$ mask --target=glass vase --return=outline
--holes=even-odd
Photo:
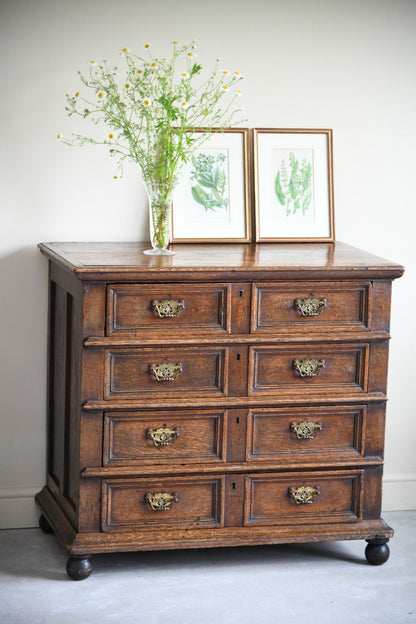
[[[171,235],[171,216],[172,196],[173,188],[167,188],[155,182],[146,181],[146,185],[149,202],[149,214],[150,236],[151,248],[143,252],[150,255],[174,255],[175,252],[168,249]]]

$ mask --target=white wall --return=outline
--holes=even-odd
[[[416,509],[415,422],[413,383],[415,341],[410,332],[415,306],[414,168],[416,160],[416,127],[415,120],[416,2],[412,0],[195,0],[160,0],[152,3],[142,0],[2,0],[0,7],[0,171],[1,303],[0,307],[1,357],[0,515],[2,527],[32,526],[36,521],[33,495],[43,485],[45,470],[45,407],[47,263],[35,247],[40,240],[139,240],[148,238],[144,193],[136,167],[129,167],[123,180],[113,181],[114,162],[98,147],[86,149],[69,148],[55,141],[57,132],[85,131],[81,121],[68,120],[64,111],[64,93],[78,89],[77,68],[86,69],[91,58],[117,60],[120,49],[125,46],[136,49],[149,40],[160,53],[168,52],[171,40],[198,41],[198,59],[206,68],[219,55],[227,67],[244,72],[244,102],[251,127],[334,128],[336,238],[407,265],[406,276],[394,284],[384,504],[385,509]]]

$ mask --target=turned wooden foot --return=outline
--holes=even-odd
[[[39,526],[42,531],[47,534],[50,534],[54,532],[49,522],[45,516],[44,514],[41,514],[39,518]]]
[[[390,554],[390,550],[387,544],[390,539],[384,538],[377,539],[366,540],[368,543],[365,550],[365,555],[368,562],[373,565],[381,565],[385,563],[388,559]]]
[[[66,570],[69,577],[74,580],[82,580],[86,579],[90,575],[92,570],[92,566],[91,557],[87,555],[81,556],[72,556],[67,560]]]

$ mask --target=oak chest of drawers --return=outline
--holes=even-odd
[[[49,260],[50,303],[49,330],[48,453],[47,485],[36,497],[42,512],[40,526],[57,534],[69,552],[67,571],[73,579],[88,577],[93,553],[352,539],[367,539],[366,557],[372,564],[384,563],[389,553],[387,542],[394,532],[380,519],[391,283],[404,272],[402,267],[343,244],[286,244],[174,245],[175,257],[144,256],[141,243],[55,243],[39,245]]]

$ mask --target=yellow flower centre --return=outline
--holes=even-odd
[[[98,98],[102,99],[104,97],[104,93],[103,92],[99,92],[98,94]]]
[[[126,83],[125,86],[126,89],[129,89],[130,88],[130,84],[128,83]]]
[[[110,139],[113,139],[114,137],[113,133],[111,133],[108,135]]]
[[[145,50],[146,49],[149,49],[150,47],[150,43],[149,45],[148,43],[144,45]]]
[[[149,106],[150,104],[150,100],[146,99],[143,101],[143,102],[145,106]]]
[[[75,95],[76,98],[80,97],[79,96],[79,92],[76,92]]]

